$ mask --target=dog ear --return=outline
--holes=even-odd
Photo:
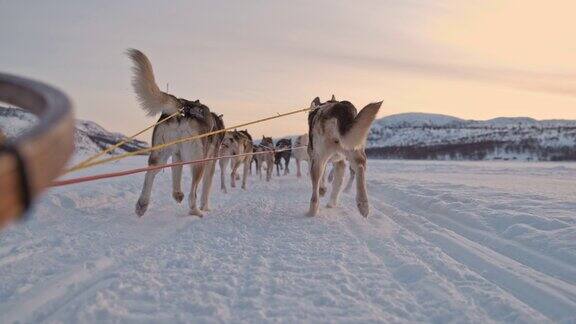
[[[335,95],[333,94],[332,93],[331,101],[336,101]]]
[[[311,102],[310,108],[314,108],[320,105],[321,104],[320,99],[321,98],[317,97]]]

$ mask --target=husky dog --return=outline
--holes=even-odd
[[[321,184],[325,171],[327,163],[331,161],[335,169],[333,185],[328,208],[336,207],[343,180],[346,165],[345,160],[349,161],[352,169],[354,169],[357,183],[356,202],[360,213],[366,218],[369,213],[369,206],[365,183],[366,157],[364,146],[370,127],[383,102],[372,103],[366,106],[358,114],[356,109],[349,101],[336,101],[333,95],[331,100],[322,104],[317,96],[311,103],[312,111],[308,114],[309,137],[308,153],[311,161],[310,170],[313,190],[308,215],[313,216],[317,215],[319,207],[319,197]]]
[[[304,161],[309,161],[309,157],[308,154],[307,149],[302,148],[298,148],[298,147],[307,146],[308,144],[309,138],[308,134],[304,134],[297,137],[295,142],[295,146],[297,149],[292,150],[292,153],[296,161],[297,171],[297,177],[299,178],[302,176],[301,171],[301,162]]]
[[[292,143],[292,139],[285,138],[277,141],[275,146],[277,150],[283,150],[275,153],[275,161],[277,172],[277,176],[280,176],[280,171],[282,159],[285,163],[284,175],[289,174],[289,165],[291,154]]]
[[[157,145],[223,128],[224,126],[221,118],[211,112],[209,108],[198,100],[192,101],[176,97],[161,91],[156,84],[151,63],[147,57],[140,51],[135,49],[128,49],[127,54],[133,62],[133,74],[132,84],[142,109],[150,116],[161,113],[161,120],[179,111],[180,114],[154,127],[152,138],[152,146]],[[158,165],[165,164],[171,156],[173,162],[194,160],[215,156],[217,148],[220,144],[221,136],[216,135],[209,137],[168,146],[150,153],[148,165]],[[191,164],[192,176],[192,184],[189,197],[190,215],[203,216],[197,205],[197,192],[200,181],[204,180],[204,188],[202,202],[202,207],[208,210],[208,198],[211,180],[210,164],[203,163],[199,164]],[[159,170],[151,170],[146,173],[143,188],[135,209],[136,214],[141,216],[146,212],[149,202],[154,179]],[[184,195],[181,190],[181,180],[182,166],[172,167],[173,197],[177,202],[182,202]],[[208,175],[204,175],[205,167],[208,166]]]
[[[269,152],[265,153],[257,154],[254,156],[257,161],[256,165],[257,169],[257,173],[262,180],[262,168],[264,163],[266,163],[266,181],[270,181],[272,175],[274,163],[274,146],[272,138],[263,136],[261,141],[259,145],[255,147],[255,152]]]
[[[226,133],[222,142],[221,156],[243,154],[253,152],[252,136],[245,130],[241,131],[236,131],[226,132]],[[229,162],[231,165],[231,186],[232,188],[236,187],[237,173],[237,169],[243,164],[242,189],[246,189],[246,184],[252,159],[251,155],[230,158],[222,158],[219,163],[221,174],[221,188],[223,192],[227,192],[225,181],[225,173]]]

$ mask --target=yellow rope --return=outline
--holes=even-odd
[[[306,108],[265,118],[229,127],[219,130],[206,133],[183,138],[166,143],[161,144],[147,148],[125,153],[120,155],[88,163],[70,168],[67,173],[110,162],[119,160],[128,157],[154,151],[173,145],[185,142],[210,136],[231,130],[255,124],[278,118],[311,110],[311,108]]]
[[[133,140],[137,136],[162,123],[182,113],[182,108],[176,112],[164,118],[142,130],[119,142],[80,162],[74,166],[70,168],[67,172],[75,170],[80,170],[86,165],[95,160],[103,155],[107,154],[117,148]]]
[[[170,167],[188,165],[188,164],[203,163],[222,159],[257,155],[264,154],[273,154],[269,151],[263,151],[259,152],[254,152],[231,155],[221,156],[181,162],[175,162],[167,164],[156,165],[152,165],[145,167],[101,174],[76,178],[71,178],[63,180],[54,180],[51,185],[53,187],[62,186],[91,181],[129,175],[146,171],[162,169]],[[275,151],[278,152],[305,148],[308,146],[300,146],[296,147],[288,148]]]

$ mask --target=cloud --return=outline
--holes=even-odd
[[[504,86],[534,92],[539,92],[565,96],[576,97],[576,73],[562,73],[534,71],[497,67],[467,65],[446,63],[441,61],[435,62],[412,59],[405,59],[382,56],[372,56],[357,54],[347,54],[306,49],[298,52],[306,53],[309,57],[320,57],[324,60],[328,60],[350,66],[355,66],[376,71],[394,71],[432,77],[479,82]]]

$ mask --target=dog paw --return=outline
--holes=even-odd
[[[325,187],[320,187],[319,189],[319,193],[322,198],[326,193],[327,191],[327,188]]]
[[[147,209],[149,202],[141,199],[140,198],[137,202],[135,209],[135,213],[140,217],[143,216]]]
[[[197,216],[199,217],[203,217],[203,215],[202,211],[197,208],[194,208],[189,211],[189,215]]]
[[[183,200],[184,196],[183,192],[173,192],[172,194],[173,198],[177,201],[175,202],[181,203]]]
[[[306,214],[307,217],[314,217],[318,214],[318,210],[311,210],[313,209],[309,210]]]
[[[318,199],[312,198],[311,201],[307,215],[307,216],[312,217],[316,216],[318,214],[319,208],[318,203]]]
[[[368,201],[357,201],[357,206],[359,211],[364,217],[368,217],[369,211],[369,205]]]
[[[211,208],[208,206],[203,206],[202,205],[201,210],[205,212],[211,211]]]
[[[330,202],[328,203],[327,203],[326,207],[329,208],[336,208],[338,204],[334,202]]]

